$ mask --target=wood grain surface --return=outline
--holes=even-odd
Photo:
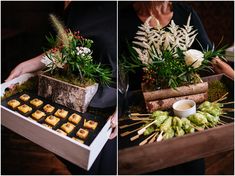
[[[181,137],[175,138],[158,143],[154,143],[142,146],[138,146],[124,149],[118,152],[119,160],[119,165],[118,163],[119,170],[119,174],[140,174],[150,172],[161,169],[176,165],[189,161],[201,158],[209,157],[222,152],[233,150],[234,146],[234,123],[229,124],[204,131],[191,134]]]

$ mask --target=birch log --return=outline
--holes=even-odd
[[[207,98],[207,93],[199,93],[199,94],[183,96],[180,97],[168,98],[165,99],[152,101],[146,102],[147,109],[149,112],[153,112],[157,110],[163,110],[171,108],[174,103],[175,102],[182,99],[189,99],[193,100],[197,103],[200,103],[206,100]]]
[[[167,89],[163,89],[155,91],[153,91],[143,92],[144,98],[146,102],[151,101],[163,99],[175,97],[179,97],[189,95],[193,95],[207,92],[208,88],[208,83],[206,82],[202,82],[204,83],[193,84],[193,85],[177,87],[177,89],[176,90],[171,88]],[[144,87],[142,87],[143,89],[144,91]],[[142,86],[144,86],[143,84]]]
[[[81,112],[86,112],[88,106],[91,100],[97,91],[98,88],[98,84],[96,83],[90,86],[84,87],[86,88],[82,87],[76,86],[66,82],[50,77],[46,75],[41,74],[39,76],[38,95],[48,99],[54,102],[65,106],[71,109]]]

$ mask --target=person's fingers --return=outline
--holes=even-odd
[[[213,69],[214,67],[215,72],[219,73],[223,73],[226,66],[226,64],[217,57],[215,57],[214,59],[213,57],[212,63]]]
[[[216,73],[222,73],[229,77],[230,78],[234,80],[234,71],[231,66],[226,63],[217,57],[215,58],[213,58],[212,63],[213,69],[214,69]]]
[[[7,82],[13,79],[18,76],[19,76],[19,73],[18,73],[14,71],[15,72],[10,73],[10,74],[6,80],[4,81]]]
[[[11,72],[7,79],[4,81],[6,82],[11,80],[19,76],[23,73],[23,68],[21,64],[20,64],[14,68]]]
[[[212,63],[213,65],[217,63],[217,58],[213,58],[212,61]]]
[[[115,116],[116,115],[112,116],[111,121],[111,127],[114,128],[117,126],[117,120]]]
[[[21,69],[19,68],[14,69],[12,72],[11,72],[9,76],[5,81],[6,82],[11,80],[21,75],[22,73]]]
[[[218,65],[223,64],[223,60],[222,62],[221,59],[218,57],[216,57],[212,59],[212,64],[214,65]]]
[[[109,137],[110,140],[115,138],[117,135],[117,130],[118,132],[117,127],[115,127],[112,132],[110,136]]]
[[[109,139],[112,139],[116,137],[117,135],[117,130],[118,132],[117,127],[117,113],[115,110],[115,112],[111,117],[110,115],[111,120],[111,124],[112,132],[109,137]]]

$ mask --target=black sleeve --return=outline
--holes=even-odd
[[[192,46],[190,47],[192,48],[200,50],[202,50],[201,45],[205,51],[208,47],[210,49],[212,48],[212,44],[211,41],[210,41],[208,36],[202,23],[198,15],[195,10],[192,10],[191,15],[191,25],[192,25],[197,29],[197,33],[198,33],[194,42]]]

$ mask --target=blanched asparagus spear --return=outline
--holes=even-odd
[[[160,126],[160,131],[166,132],[168,129],[169,128],[171,127],[172,123],[172,118],[170,115]]]
[[[144,131],[144,135],[150,135],[154,130],[155,132],[155,127],[153,126],[151,126],[145,129],[147,130]]]
[[[181,136],[185,134],[184,130],[182,128],[182,122],[180,118],[176,116],[174,116],[172,120],[172,127],[174,130],[175,136]]]
[[[218,124],[219,120],[220,120],[219,116],[214,116],[206,112],[199,111],[197,112],[203,115],[207,118],[208,122],[207,126],[208,125],[212,127]]]
[[[208,123],[207,118],[203,115],[199,113],[194,113],[196,114],[193,114],[186,118],[188,119],[196,125],[198,126],[202,126],[207,124]]]
[[[160,111],[157,111],[153,112],[153,113],[151,117],[152,119],[153,117],[156,121],[155,120],[155,124],[157,127],[161,127],[160,126],[168,117],[168,112],[164,111],[166,112]]]
[[[172,127],[169,127],[163,136],[163,138],[164,140],[169,139],[174,137],[174,129],[173,131]]]
[[[185,132],[186,133],[194,133],[195,131],[194,127],[192,127],[192,125],[188,119],[187,118],[183,118],[182,120],[181,118],[182,124],[182,128]]]
[[[181,129],[182,125],[182,122],[180,118],[176,116],[174,116],[172,120],[172,124],[173,128],[180,127]]]

